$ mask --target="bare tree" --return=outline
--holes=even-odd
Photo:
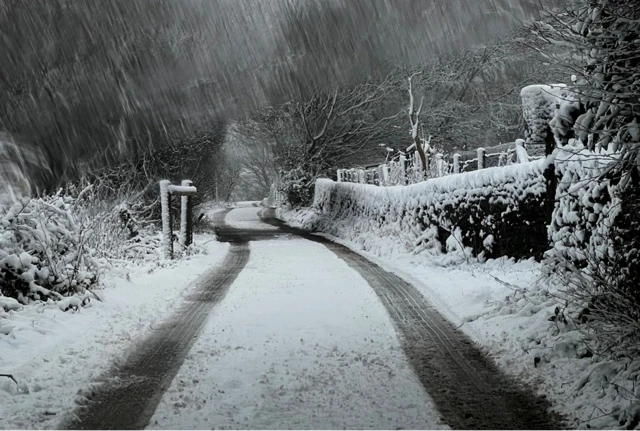
[[[424,100],[424,98],[421,98],[419,106],[417,110],[414,110],[414,97],[412,87],[412,83],[413,77],[420,73],[418,72],[411,75],[408,79],[409,84],[408,89],[410,99],[409,112],[409,118],[411,126],[411,134],[413,142],[418,153],[422,164],[422,172],[426,175],[428,168],[427,161],[421,141],[418,135],[419,131],[418,131],[420,120],[419,120]]]

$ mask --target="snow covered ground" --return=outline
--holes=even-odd
[[[250,243],[251,253],[248,264],[236,280],[222,303],[217,306],[169,389],[165,394],[148,428],[199,429],[221,428],[248,429],[354,429],[371,428],[394,429],[424,429],[443,428],[432,402],[405,357],[392,324],[384,307],[362,277],[322,245],[300,239],[274,240]],[[252,222],[254,227],[260,224],[254,207],[252,221],[248,211],[233,210],[228,216],[227,222]]]
[[[278,230],[270,225],[260,221],[256,214],[259,209],[251,205],[239,205],[243,203],[239,203],[237,207],[226,215],[225,221],[228,225],[236,228],[247,229],[270,230]]]
[[[176,306],[182,295],[194,286],[194,281],[203,273],[221,261],[229,244],[219,243],[210,235],[197,235],[194,243],[204,245],[207,253],[190,256],[175,262],[115,269],[103,277],[105,288],[99,293],[105,302],[93,300],[85,309],[63,312],[57,304],[34,305],[12,313],[2,320],[3,327],[12,327],[8,335],[0,335],[0,373],[13,375],[18,384],[5,377],[0,377],[0,428],[56,428],[65,415],[77,407],[75,402],[78,391],[87,389],[132,345]]]
[[[619,417],[625,417],[625,410],[637,413],[640,390],[634,382],[640,380],[640,360],[617,363],[578,357],[584,349],[580,332],[549,320],[562,303],[554,294],[554,287],[538,283],[543,266],[533,260],[516,262],[511,259],[502,258],[481,263],[458,252],[441,255],[389,252],[379,238],[358,238],[359,243],[323,235],[350,248],[411,283],[450,320],[488,351],[504,371],[534,385],[538,392],[549,397],[556,409],[567,417],[570,426],[578,428],[608,428],[620,426]],[[311,210],[294,212],[281,211],[280,216],[294,226],[303,226],[307,220],[316,216]],[[383,257],[363,250],[359,244],[379,244],[378,250]]]

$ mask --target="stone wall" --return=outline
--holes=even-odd
[[[383,255],[406,251],[418,253],[428,250],[437,253],[463,250],[485,257],[508,256],[518,258],[540,257],[548,248],[545,208],[546,188],[544,173],[546,166],[545,160],[448,176],[408,186],[385,187],[317,180],[313,208],[317,216],[309,219],[306,227],[327,233],[357,243],[364,249]]]

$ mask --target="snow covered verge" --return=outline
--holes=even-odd
[[[182,297],[195,288],[198,277],[223,260],[229,244],[216,242],[214,235],[198,234],[193,238],[202,253],[185,256],[182,260],[170,261],[155,260],[135,265],[116,265],[102,273],[100,285],[95,290],[102,302],[93,297],[83,305],[64,311],[75,297],[56,302],[36,302],[23,307],[16,301],[0,297],[0,305],[11,304],[3,312],[0,307],[0,374],[10,374],[15,381],[8,377],[0,377],[0,428],[7,429],[31,428],[42,429],[54,429],[60,426],[65,416],[74,410],[78,395],[91,388],[103,374],[152,328],[164,319],[180,302]]]
[[[308,221],[306,228],[325,232],[357,243],[365,250],[375,250],[382,255],[406,252],[421,253],[427,250],[436,254],[460,249],[483,258],[506,255],[518,258],[539,257],[547,249],[544,204],[546,187],[543,173],[547,162],[540,160],[506,167],[500,167],[432,179],[408,186],[381,187],[351,183],[337,183],[325,179],[317,180],[313,207],[318,216]]]

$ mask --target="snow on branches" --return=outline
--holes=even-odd
[[[99,266],[86,242],[89,232],[85,230],[71,211],[74,202],[73,198],[56,195],[51,197],[25,200],[12,205],[0,220],[0,291],[3,295],[15,297],[23,303],[33,300],[59,299],[64,295],[72,294],[91,287],[97,283]]]

